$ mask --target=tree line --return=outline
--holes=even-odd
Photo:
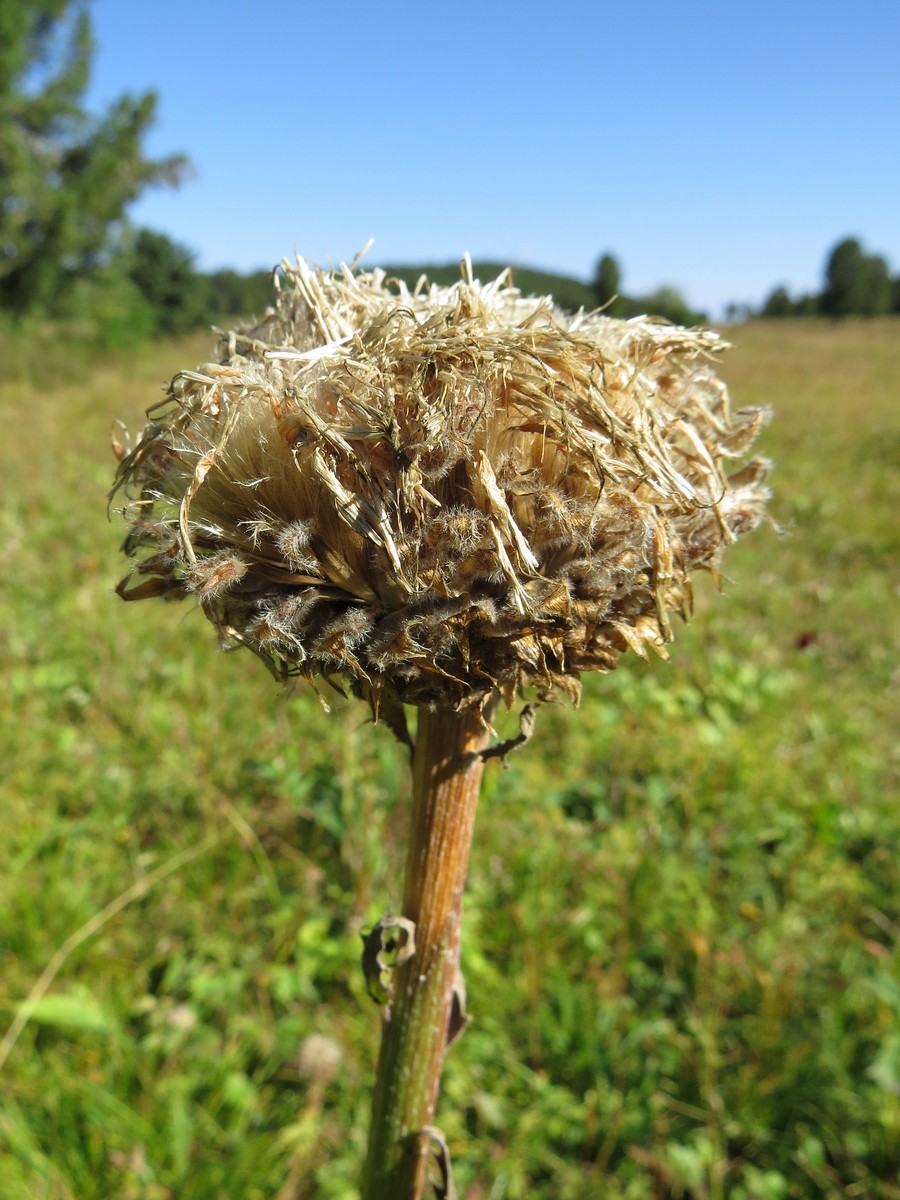
[[[664,285],[649,294],[631,297],[622,291],[622,268],[617,258],[608,252],[602,255],[597,263],[592,283],[593,296],[596,307],[601,308],[611,317],[626,318],[648,314],[660,317],[679,325],[690,326],[702,324],[707,321],[707,314],[692,309],[678,289],[670,285]]]
[[[845,237],[832,248],[826,258],[821,291],[792,297],[784,285],[775,286],[758,310],[746,305],[729,304],[725,313],[730,322],[754,317],[775,318],[798,316],[857,317],[874,317],[900,313],[900,275],[892,276],[887,259],[881,255],[868,253],[857,237]],[[598,306],[604,306],[611,315],[627,317],[642,312],[651,312],[683,325],[697,324],[706,319],[704,315],[693,313],[676,289],[665,287],[645,297],[630,299],[620,294],[621,268],[616,257],[606,252],[598,261],[593,280],[593,289]]]
[[[154,119],[157,97],[153,92],[119,98],[100,117],[89,114],[85,102],[94,47],[87,0],[19,0],[0,4],[0,316],[9,323],[31,318],[60,320],[105,345],[132,343],[154,336],[176,334],[229,317],[262,315],[272,296],[271,272],[198,271],[192,252],[158,231],[133,228],[126,217],[130,204],[150,186],[178,186],[190,173],[190,162],[182,155],[156,160],[146,157],[142,143]],[[847,237],[828,256],[821,293],[792,298],[784,286],[776,287],[756,314],[732,305],[728,316],[856,315],[873,316],[900,311],[900,277],[892,277],[885,258],[867,253],[857,238]],[[565,309],[600,307],[617,318],[653,313],[685,326],[703,323],[707,315],[692,309],[677,288],[667,286],[643,296],[630,296],[622,289],[622,269],[614,254],[602,254],[590,283],[518,267],[513,276],[525,293],[551,292]],[[423,269],[434,282],[446,283],[459,276],[454,265],[390,268],[391,273],[412,283]],[[485,279],[497,273],[499,264],[475,263]]]
[[[819,315],[837,318],[853,316],[872,317],[900,313],[900,274],[892,277],[887,259],[880,255],[867,253],[857,237],[846,237],[837,243],[829,253],[825,264],[823,286],[820,292],[791,297],[785,285],[776,286],[762,305],[758,315],[766,317],[815,316]]]

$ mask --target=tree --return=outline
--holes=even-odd
[[[11,0],[0,5],[0,305],[16,312],[55,311],[75,282],[108,261],[127,205],[152,183],[177,184],[188,165],[181,155],[154,162],[144,157],[141,143],[155,116],[156,94],[120,97],[101,117],[91,117],[84,108],[93,48],[91,25],[85,0]]]
[[[858,281],[862,266],[863,252],[860,241],[855,238],[845,238],[832,249],[827,261],[825,271],[825,284],[822,294],[822,303],[823,311],[834,317],[846,316],[856,311]]]
[[[693,311],[677,288],[666,285],[643,297],[629,297],[620,293],[621,269],[618,261],[611,253],[604,253],[598,261],[591,285],[597,305],[605,310],[607,315],[623,318],[641,315],[657,316],[679,325],[690,326],[702,323],[706,319],[704,314]]]
[[[203,323],[209,308],[209,285],[206,277],[196,272],[192,253],[163,234],[142,228],[134,237],[133,244],[124,256],[126,273],[154,312],[155,332],[166,334],[177,334],[199,326]]]
[[[706,320],[706,314],[691,309],[680,290],[670,285],[663,285],[647,296],[638,298],[631,302],[634,307],[651,316],[661,317],[675,324],[688,327],[703,324]]]
[[[769,295],[763,305],[760,316],[767,318],[780,318],[793,315],[795,311],[795,306],[787,290],[783,285],[778,285]]]
[[[884,257],[877,255],[868,255],[864,258],[859,285],[860,296],[858,312],[864,316],[876,316],[888,314],[892,308],[892,287],[888,264]]]
[[[272,270],[262,270],[244,274],[228,268],[218,270],[206,276],[209,299],[208,312],[217,318],[261,317],[270,305],[272,298]]]
[[[602,307],[609,304],[619,293],[621,278],[621,269],[617,260],[611,253],[606,253],[598,260],[593,282],[593,288],[598,306]]]
[[[887,262],[880,256],[866,254],[858,238],[846,238],[837,244],[830,253],[825,270],[825,286],[821,296],[822,311],[836,318],[851,315],[875,316],[890,312],[892,303],[892,288]]]
[[[725,320],[727,324],[740,324],[746,322],[752,317],[753,313],[751,306],[747,302],[729,301],[725,308]]]

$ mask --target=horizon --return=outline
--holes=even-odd
[[[466,0],[449,13],[399,2],[387,18],[353,2],[336,14],[312,6],[306,13],[261,0],[251,18],[232,0],[223,0],[212,24],[200,10],[162,0],[151,10],[99,1],[90,6],[97,46],[88,104],[97,111],[126,91],[159,93],[158,119],[145,144],[151,158],[182,152],[195,164],[195,176],[178,189],[148,191],[128,211],[133,224],[158,230],[193,251],[198,271],[269,269],[294,254],[322,263],[349,261],[374,237],[365,265],[451,264],[464,256],[590,281],[598,257],[609,251],[622,265],[622,292],[633,296],[675,286],[692,307],[719,316],[730,303],[757,306],[780,284],[793,295],[820,290],[827,253],[849,235],[900,270],[898,117],[892,53],[900,37],[900,7],[883,0],[859,6],[849,26],[844,6],[805,4],[730,13],[701,0],[678,14],[655,0],[636,13],[611,11],[577,0],[547,21],[504,0],[486,8]]]

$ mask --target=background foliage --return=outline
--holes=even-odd
[[[851,316],[873,317],[900,312],[900,276],[892,278],[887,260],[883,256],[866,253],[858,238],[848,237],[839,241],[830,251],[825,264],[823,286],[821,293],[792,298],[782,284],[773,289],[760,310],[760,316],[771,317],[825,315],[836,319]]]
[[[181,156],[153,162],[145,157],[141,144],[155,116],[155,94],[119,98],[100,117],[87,113],[85,106],[93,45],[87,5],[76,0],[18,0],[0,7],[0,306],[16,314],[62,312],[78,282],[95,275],[102,280],[117,249],[116,238],[127,206],[149,185],[178,182],[187,167]]]
[[[778,462],[776,512],[786,536],[765,529],[732,551],[723,598],[699,588],[696,622],[678,633],[671,665],[633,663],[589,681],[583,709],[544,709],[533,743],[487,775],[465,913],[464,965],[474,1023],[450,1054],[439,1111],[464,1200],[869,1198],[897,1200],[900,1070],[898,951],[896,675],[899,426],[893,384],[900,367],[895,322],[746,324],[723,367],[738,404],[772,402],[778,413],[763,446]],[[186,607],[122,605],[113,594],[121,529],[103,516],[113,460],[104,447],[115,415],[135,426],[167,376],[206,357],[210,338],[196,335],[101,359],[88,371],[57,342],[11,343],[0,334],[2,421],[13,434],[0,443],[4,571],[0,594],[0,818],[0,1035],[58,949],[57,972],[4,1063],[0,1093],[0,1178],[4,1200],[217,1200],[221,1197],[352,1200],[362,1154],[379,1022],[359,972],[359,931],[398,901],[408,783],[402,752],[352,704],[327,714],[309,691],[285,699],[251,656],[218,654],[204,618]],[[104,907],[126,892],[132,900],[104,918]]]

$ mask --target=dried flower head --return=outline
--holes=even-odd
[[[722,547],[760,522],[766,498],[766,462],[754,458],[729,477],[726,467],[746,451],[767,414],[756,408],[733,412],[711,357],[725,345],[718,335],[644,320],[620,321],[597,314],[567,316],[547,298],[523,298],[505,273],[488,285],[473,281],[468,263],[457,285],[405,287],[380,272],[320,271],[284,262],[274,307],[260,324],[223,335],[218,362],[177,375],[134,449],[121,462],[117,485],[125,489],[132,573],[118,588],[123,598],[194,595],[226,645],[247,645],[280,676],[341,678],[375,707],[398,701],[458,708],[480,704],[497,691],[509,702],[526,686],[578,696],[580,672],[612,669],[625,649],[665,651],[670,613],[689,614],[691,571],[716,568]]]

